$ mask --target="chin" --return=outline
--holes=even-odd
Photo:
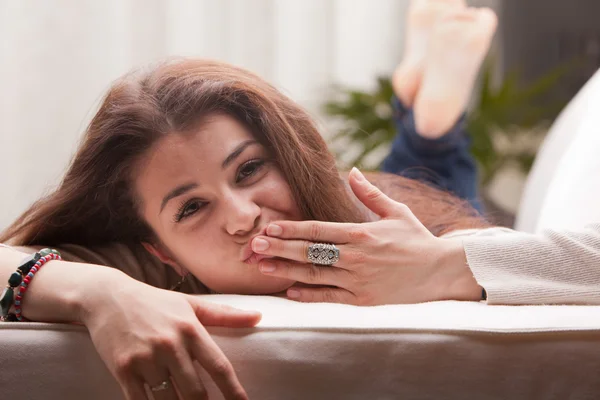
[[[268,284],[251,294],[260,295],[264,295],[275,294],[286,290],[297,282],[287,279],[279,278],[272,278],[271,279],[277,281],[271,284]]]
[[[260,276],[253,279],[251,284],[246,283],[245,285],[241,286],[224,288],[222,291],[215,287],[214,290],[220,293],[227,294],[256,295],[266,295],[275,294],[284,291],[293,285],[296,281],[287,279],[267,276],[261,274]]]

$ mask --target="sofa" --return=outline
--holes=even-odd
[[[208,295],[211,301],[263,312],[263,319],[257,327],[249,329],[208,328],[210,333],[232,362],[251,399],[271,400],[332,399],[600,399],[600,306],[489,306],[483,303],[448,301],[419,304],[360,307],[338,304],[304,304],[277,297],[263,296]],[[600,89],[600,75],[596,74],[563,112],[552,128],[540,152],[528,181],[517,219],[517,229],[533,232],[549,227],[576,228],[591,220],[600,221],[600,207],[592,207],[600,180],[596,178],[600,160],[594,153],[600,149]],[[119,387],[98,356],[85,328],[77,325],[35,323],[0,323],[0,399],[123,399]],[[206,374],[202,372],[211,400],[223,397]]]

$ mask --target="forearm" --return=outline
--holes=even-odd
[[[55,260],[49,262],[36,273],[35,277],[30,283],[26,294],[23,299],[22,306],[23,316],[32,321],[49,322],[72,322],[81,323],[84,306],[91,296],[95,296],[102,290],[110,290],[111,283],[116,281],[119,277],[129,279],[122,272],[112,268],[96,265]],[[28,254],[12,249],[0,247],[0,282],[5,283],[22,261]]]

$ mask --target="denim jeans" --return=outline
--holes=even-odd
[[[392,103],[397,134],[393,142],[391,151],[382,164],[382,171],[397,174],[406,177],[423,181],[443,190],[450,192],[459,197],[469,201],[479,212],[483,210],[478,198],[477,187],[477,170],[475,162],[469,151],[470,139],[466,131],[466,115],[462,115],[453,128],[439,139],[428,139],[420,136],[416,130],[413,111],[405,107],[395,96]]]

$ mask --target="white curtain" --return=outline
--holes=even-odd
[[[171,55],[199,56],[220,59],[251,69],[276,85],[319,118],[319,106],[327,99],[331,85],[335,83],[367,89],[374,84],[376,76],[391,73],[402,52],[404,15],[409,0],[52,0],[0,0],[0,230],[45,192],[58,183],[99,100],[112,81],[133,67]]]

